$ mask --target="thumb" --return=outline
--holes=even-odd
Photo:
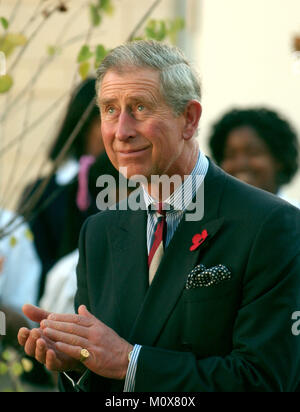
[[[50,314],[50,312],[44,310],[36,306],[29,304],[25,304],[22,308],[23,312],[27,318],[28,317],[31,320],[35,322],[40,323],[43,319],[47,319],[47,318]]]

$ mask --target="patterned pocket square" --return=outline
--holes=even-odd
[[[231,273],[227,267],[221,264],[210,268],[206,268],[204,264],[200,264],[192,270],[188,276],[187,281],[185,287],[187,289],[192,289],[200,287],[207,287],[219,284],[226,280],[231,279]]]

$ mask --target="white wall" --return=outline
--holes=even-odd
[[[203,149],[208,153],[207,140],[211,124],[225,112],[234,106],[248,106],[263,105],[281,112],[293,125],[300,135],[300,75],[293,74],[291,61],[292,45],[292,40],[295,33],[300,34],[300,0],[198,0],[192,21],[186,41],[189,45],[188,50],[198,64],[203,84],[203,113],[200,136],[200,143]],[[300,201],[300,172],[293,182],[286,188],[289,195]],[[195,28],[195,19],[198,23]]]

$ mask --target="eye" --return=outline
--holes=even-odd
[[[115,110],[113,107],[108,107],[107,112],[110,114],[114,114]]]
[[[137,106],[137,111],[140,112],[141,112],[145,109],[144,105],[140,104]]]

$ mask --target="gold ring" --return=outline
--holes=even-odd
[[[80,362],[85,362],[90,356],[90,354],[88,350],[86,349],[82,349],[80,353]]]

